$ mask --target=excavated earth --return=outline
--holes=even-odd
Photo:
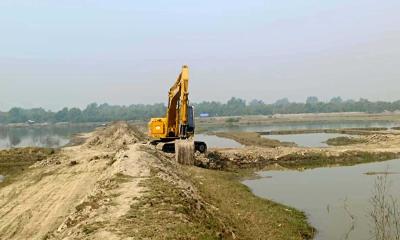
[[[147,226],[139,224],[128,224],[132,221],[127,218],[132,208],[149,190],[143,182],[156,175],[160,179],[173,185],[175,189],[179,189],[179,196],[194,204],[197,208],[208,209],[208,205],[204,202],[191,184],[181,178],[179,174],[180,166],[166,156],[157,156],[157,152],[146,143],[143,133],[123,121],[79,137],[85,140],[83,144],[64,148],[59,152],[44,160],[39,161],[33,165],[15,181],[0,189],[0,239],[143,239],[134,236]],[[138,212],[142,212],[151,206],[145,205],[139,205]]]

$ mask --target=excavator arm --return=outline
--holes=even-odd
[[[173,85],[170,89],[168,95],[168,103],[166,115],[164,118],[152,118],[149,124],[149,136],[156,140],[151,143],[157,144],[161,142],[168,143],[164,145],[163,150],[170,152],[175,152],[175,146],[172,142],[178,139],[188,139],[194,136],[194,114],[193,107],[189,105],[189,70],[188,66],[184,65],[181,72]],[[195,150],[202,152],[206,151],[207,147],[205,143],[200,141],[194,141]]]
[[[188,117],[188,104],[189,106],[188,97],[189,70],[186,65],[182,67],[181,72],[173,86],[170,88],[169,95],[169,99],[167,111],[167,117],[166,115],[168,125],[167,128],[169,135],[173,135],[181,138],[186,137],[187,133]]]

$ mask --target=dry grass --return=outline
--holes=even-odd
[[[327,144],[333,146],[344,146],[348,145],[365,143],[367,142],[366,139],[361,138],[357,138],[351,137],[342,136],[340,137],[332,138],[327,140],[326,143]]]
[[[6,176],[5,180],[0,183],[0,187],[7,185],[13,181],[15,177],[27,170],[31,165],[38,161],[44,160],[45,159],[56,152],[56,150],[47,148],[39,148],[29,147],[27,148],[17,148],[6,150],[0,151],[0,174]]]
[[[274,202],[257,197],[244,185],[239,181],[242,176],[240,173],[217,171],[192,167],[187,170],[192,177],[193,181],[200,191],[203,197],[208,202],[212,204],[218,208],[218,217],[222,219],[227,225],[231,227],[238,239],[267,239],[271,240],[278,239],[311,239],[314,235],[314,229],[308,225],[305,215],[297,210]]]
[[[219,234],[221,230],[221,226],[217,219],[206,211],[195,199],[186,197],[182,188],[172,182],[168,182],[158,177],[155,169],[153,169],[152,177],[143,181],[143,185],[147,190],[142,198],[136,200],[131,206],[130,210],[119,222],[118,228],[123,235],[137,239],[220,239]],[[133,229],[141,229],[137,232]]]
[[[289,154],[282,157],[278,158],[277,163],[282,166],[287,168],[296,169],[306,169],[319,167],[334,166],[350,166],[363,163],[376,162],[384,161],[394,159],[398,157],[398,153],[386,152],[374,152],[352,151],[342,152],[340,155],[330,155],[323,152],[319,153],[313,152],[301,153],[303,154],[295,153]]]
[[[154,173],[152,177],[143,182],[145,188],[148,189],[144,196],[131,205],[131,210],[119,221],[118,232],[128,237],[137,239],[251,239],[291,239],[296,240],[311,239],[316,231],[308,225],[305,215],[297,210],[254,196],[248,188],[239,182],[240,175],[231,172],[215,171],[188,166],[184,168],[186,181],[192,182],[199,192],[202,200],[185,196],[183,189],[173,183],[161,179]],[[140,229],[140,231],[133,230]]]

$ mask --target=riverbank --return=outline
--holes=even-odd
[[[308,223],[305,214],[293,208],[268,200],[257,197],[240,182],[244,179],[251,178],[254,171],[267,168],[282,169],[304,169],[328,166],[350,165],[375,161],[383,161],[398,157],[400,152],[400,135],[390,133],[383,129],[360,129],[356,131],[371,131],[359,137],[364,141],[349,145],[324,148],[304,148],[276,141],[271,145],[269,140],[256,133],[247,133],[233,132],[221,137],[233,137],[247,146],[242,148],[228,149],[211,149],[207,155],[196,155],[196,166],[182,166],[176,163],[173,155],[164,153],[147,144],[143,130],[122,122],[100,127],[94,132],[82,134],[74,141],[75,145],[56,150],[31,148],[0,151],[0,156],[5,155],[4,161],[19,167],[20,162],[26,164],[11,177],[6,176],[6,181],[0,188],[1,200],[0,238],[18,239],[31,237],[35,238],[56,239],[71,237],[81,239],[123,239],[127,238],[172,239],[180,238],[209,239],[310,239],[315,235],[315,231]]]
[[[182,166],[174,162],[174,157],[158,151],[145,143],[144,135],[138,129],[122,122],[98,129],[94,132],[83,134],[79,145],[62,148],[48,157],[38,159],[22,173],[17,175],[6,185],[0,188],[1,200],[0,238],[15,239],[33,238],[38,239],[60,239],[64,238],[87,239],[124,239],[128,238],[173,239],[308,239],[312,238],[314,231],[308,224],[304,214],[292,208],[256,197],[239,181],[243,175],[238,172],[228,172],[203,169],[193,166]]]
[[[278,114],[265,116],[261,115],[218,117],[198,118],[196,124],[204,131],[218,127],[230,127],[232,128],[237,127],[258,125],[258,126],[278,124],[314,123],[326,124],[333,123],[356,123],[360,124],[365,123],[382,123],[391,124],[395,127],[400,126],[400,113],[384,113],[374,114],[354,112],[350,113],[329,113],[307,114]]]

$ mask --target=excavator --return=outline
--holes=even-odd
[[[168,105],[165,117],[151,118],[149,125],[149,135],[153,140],[150,144],[157,145],[162,145],[161,149],[165,152],[174,153],[181,141],[178,140],[186,139],[185,142],[194,145],[193,152],[197,151],[204,154],[207,150],[207,146],[205,142],[193,140],[195,132],[195,125],[194,110],[193,106],[189,105],[189,100],[188,98],[189,94],[188,90],[189,84],[189,70],[188,66],[184,65],[176,81],[170,89],[168,96]]]

